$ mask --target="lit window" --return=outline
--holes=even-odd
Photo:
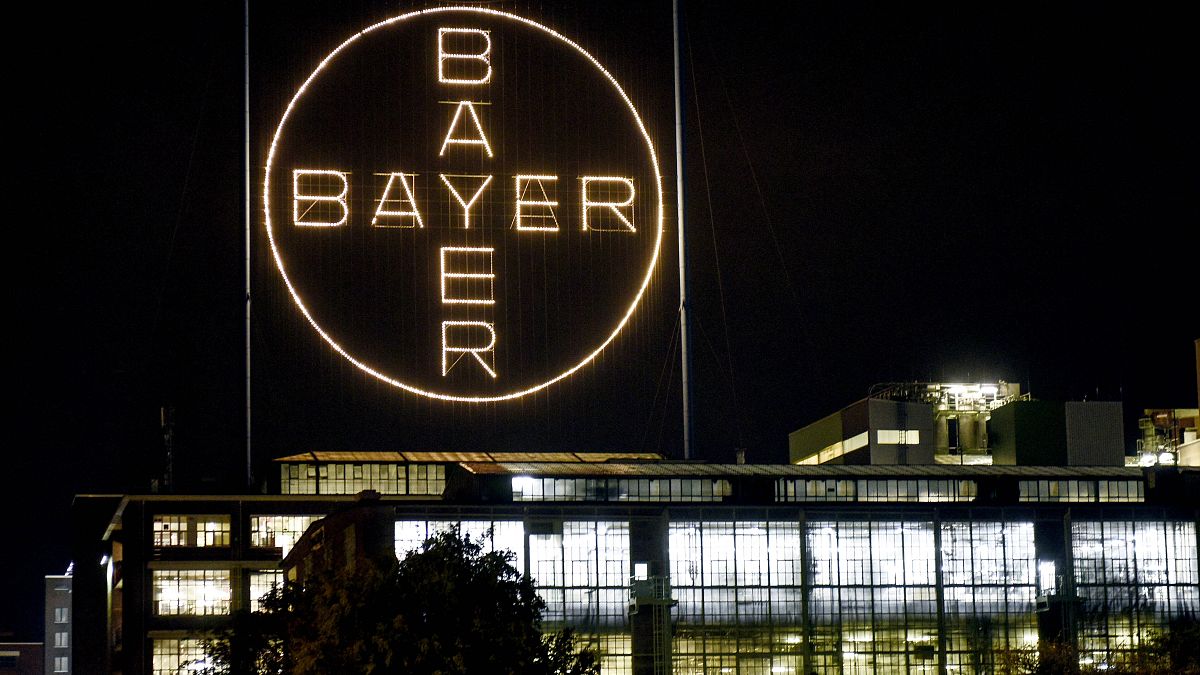
[[[441,465],[423,464],[409,464],[408,469],[408,494],[415,495],[441,495],[445,488],[445,467]]]
[[[882,430],[877,430],[877,443],[885,445],[915,445],[920,443],[919,436],[919,430]]]
[[[64,673],[69,672],[69,657],[54,657],[54,673]]]
[[[230,543],[230,515],[155,515],[152,525],[154,547],[228,547]]]
[[[268,594],[277,586],[282,585],[284,580],[282,570],[251,571],[250,579],[251,611],[256,612],[263,611],[262,600]]]
[[[1099,484],[1099,502],[1144,502],[1144,480],[1101,480]]]
[[[1090,480],[1026,480],[1019,482],[1019,500],[1023,502],[1093,502],[1097,500],[1097,482]]]
[[[201,639],[154,639],[152,647],[151,675],[183,675],[197,671],[205,670],[209,665],[206,654],[203,649]]]
[[[57,624],[61,624],[68,623],[69,619],[69,608],[63,607],[57,607],[55,610],[55,617],[54,622]]]
[[[948,502],[971,501],[976,497],[977,489],[975,481],[967,480],[893,479],[889,480],[858,480],[858,500],[866,502]]]
[[[1078,520],[1071,523],[1071,551],[1074,559],[1073,574],[1085,621],[1080,644],[1081,656],[1099,661],[1110,654],[1137,649],[1146,636],[1168,624],[1173,617],[1194,615],[1200,607],[1198,592],[1196,523],[1188,521],[1138,520]]]
[[[153,570],[153,601],[154,613],[161,616],[178,615],[191,615],[200,616],[229,614],[231,609],[231,576],[229,570]]]
[[[54,648],[69,648],[69,633],[64,631],[59,632],[55,632],[54,641]]]
[[[1055,561],[1040,561],[1038,564],[1038,586],[1041,595],[1054,595],[1057,591],[1058,586]]]
[[[187,546],[187,516],[158,515],[154,517],[152,528],[153,532],[154,546],[159,547]]]
[[[281,464],[281,494],[317,494],[316,470],[312,464]]]
[[[663,479],[537,478],[526,476],[514,476],[511,480],[513,501],[619,501],[642,502],[719,502],[732,494],[730,481],[722,479]]]
[[[252,515],[250,521],[250,546],[256,548],[281,548],[281,556],[286,556],[297,541],[304,533],[312,523],[323,517],[319,515]]]

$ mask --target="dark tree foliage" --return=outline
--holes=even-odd
[[[594,651],[579,648],[570,630],[547,634],[540,629],[544,604],[531,581],[511,565],[512,553],[484,552],[482,546],[456,530],[432,537],[402,560],[384,565],[365,562],[307,579],[303,586],[288,584],[265,597],[263,612],[236,615],[230,626],[205,644],[211,656],[208,674],[276,673],[282,675],[326,675],[333,673],[440,675],[596,675],[601,671]]]
[[[1181,617],[1174,620],[1163,630],[1153,632],[1137,648],[1117,650],[1103,657],[1082,659],[1080,653],[1074,645],[1050,641],[1033,648],[1005,650],[998,655],[995,672],[1004,675],[1125,675],[1200,675],[1200,621],[1193,617]]]

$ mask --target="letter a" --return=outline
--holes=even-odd
[[[494,156],[472,101],[458,101],[456,110],[451,122],[438,156],[444,156],[449,145],[453,144],[462,145],[481,145],[490,159]],[[472,138],[455,137],[455,133],[462,118],[464,108],[468,112],[478,136]]]
[[[386,228],[403,228],[424,227],[421,215],[415,201],[412,189],[407,177],[417,175],[392,172],[389,175],[388,181],[380,198],[372,222],[372,226]],[[378,221],[382,218],[414,218],[410,224],[382,224]],[[398,179],[404,191],[404,197],[397,199],[390,197],[394,182]],[[400,210],[391,210],[387,208],[389,202],[398,202],[401,208]],[[402,210],[405,202],[411,205],[411,210]]]

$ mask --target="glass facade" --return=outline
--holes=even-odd
[[[373,490],[383,494],[441,496],[445,487],[445,466],[440,464],[416,464],[377,462],[334,462],[330,463],[284,463],[280,465],[281,489],[282,494],[320,494],[327,495],[356,494],[365,490]]]
[[[1082,520],[1071,523],[1071,534],[1075,582],[1082,609],[1079,630],[1079,644],[1082,655],[1102,664],[1109,654],[1135,648],[1150,635],[1151,630],[1162,627],[1170,618],[1199,613],[1196,528],[1193,522],[1130,520]]]
[[[674,668],[677,673],[745,672],[749,673],[800,672],[800,651],[804,629],[801,590],[803,567],[800,524],[796,522],[756,521],[683,521],[670,523],[668,537],[673,595],[678,604],[674,609]]]
[[[208,665],[207,656],[202,648],[201,640],[185,638],[183,639],[153,639],[152,644],[151,667],[151,675],[184,675],[204,669]]]
[[[718,479],[626,479],[582,478],[538,478],[518,476],[511,478],[513,501],[555,502],[574,501],[648,502],[721,502],[732,493],[729,481]]]
[[[229,570],[153,570],[152,576],[153,592],[153,613],[158,616],[189,615],[193,616],[226,615],[230,613],[232,596],[231,575]]]
[[[1019,500],[1025,502],[1144,502],[1144,480],[1024,480],[1019,482]]]
[[[228,547],[230,543],[230,517],[226,515],[160,515],[153,516],[152,525],[154,547]]]
[[[524,561],[525,541],[523,524],[519,521],[491,520],[399,520],[395,526],[395,549],[399,557],[404,557],[408,552],[419,549],[426,539],[440,532],[449,530],[455,526],[460,527],[462,533],[477,541],[483,541],[485,551],[511,551],[515,557],[513,564],[518,570],[525,570]]]
[[[551,628],[569,625],[576,629],[580,638],[599,651],[604,673],[621,675],[632,672],[631,642],[628,630],[628,613],[630,566],[628,522],[604,520],[532,522],[527,529],[522,521],[465,520],[398,520],[395,527],[395,543],[398,557],[418,548],[427,537],[456,526],[473,539],[485,542],[485,550],[507,550],[514,554],[514,567],[532,576],[545,603],[544,622]]]
[[[251,611],[262,611],[262,598],[272,591],[274,587],[282,585],[284,581],[284,574],[282,570],[264,570],[260,571],[251,571],[249,579]]]
[[[1036,646],[1038,638],[1035,599],[1036,554],[1034,544],[1034,523],[1021,521],[963,520],[942,523],[940,556],[944,589],[945,633],[948,666],[957,666],[962,672],[990,672],[998,652]]]
[[[776,502],[969,502],[974,500],[977,494],[977,483],[972,480],[906,479],[868,479],[860,480],[838,479],[780,479],[776,481],[775,498]]]
[[[395,508],[394,543],[399,557],[420,546],[429,536],[456,526],[489,549],[512,551],[514,565],[531,576],[546,603],[545,628],[573,627],[582,641],[599,650],[605,674],[630,675],[665,644],[676,675],[875,673],[1001,674],[1042,639],[1075,640],[1083,663],[1101,667],[1142,644],[1176,617],[1200,615],[1200,564],[1197,560],[1197,510],[1132,472],[1075,471],[1054,479],[1035,471],[942,472],[908,477],[853,466],[844,472],[769,472],[754,466],[721,476],[692,469],[686,477],[633,478],[620,472],[569,478],[538,475],[524,463],[506,474],[455,473],[455,504],[386,498],[380,504]],[[217,626],[242,605],[258,611],[261,597],[284,577],[269,561],[288,552],[320,515],[294,513],[312,508],[330,512],[346,500],[283,500],[277,505],[193,506],[216,515],[178,514],[179,505],[166,505],[142,518],[148,561],[139,588],[145,588],[146,661],[154,673],[182,673],[201,662],[200,627]],[[356,473],[353,463],[312,465],[311,495],[383,486],[395,494],[440,495],[445,489],[446,465],[406,463]],[[650,580],[670,595],[649,597],[636,584]],[[53,642],[79,642],[55,633]]]
[[[944,658],[947,673],[1001,673],[1007,654],[1038,645],[1039,570],[1068,569],[1064,560],[1048,562],[1038,556],[1033,519],[987,511],[990,516],[926,517],[824,511],[791,518],[737,519],[693,518],[668,520],[666,534],[672,595],[671,624],[672,672],[678,674],[937,673]],[[398,552],[418,547],[425,537],[456,524],[491,547],[515,551],[517,567],[531,574],[547,604],[547,627],[570,625],[603,653],[606,673],[631,673],[633,645],[628,588],[635,562],[630,555],[630,521],[613,519],[549,520],[399,520],[395,527]],[[1083,599],[1079,641],[1084,658],[1100,662],[1115,651],[1129,649],[1172,616],[1200,610],[1195,523],[1160,521],[1079,520],[1071,525],[1069,544],[1078,596]],[[1053,578],[1043,592],[1063,591]]]
[[[282,556],[286,556],[296,542],[312,523],[323,517],[319,515],[252,515],[250,521],[250,546],[256,548],[269,548],[278,547],[282,549]]]

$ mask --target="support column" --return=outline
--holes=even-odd
[[[630,519],[630,526],[630,589],[629,604],[633,675],[669,675],[671,671],[672,644],[670,607],[674,605],[669,578],[668,517],[665,509],[658,518]]]
[[[940,511],[935,509],[933,523],[933,530],[935,554],[935,594],[937,610],[937,655],[938,671],[940,675],[946,675],[948,671],[947,664],[947,650],[946,639],[947,629],[945,611],[945,600],[942,563],[943,555],[943,546]]]
[[[800,551],[802,564],[801,587],[801,598],[804,636],[802,658],[802,672],[806,674],[815,672],[812,663],[814,650],[812,638],[813,634],[813,621],[811,616],[810,605],[812,566],[808,545],[808,524],[806,511],[801,510],[799,519],[800,529]]]

